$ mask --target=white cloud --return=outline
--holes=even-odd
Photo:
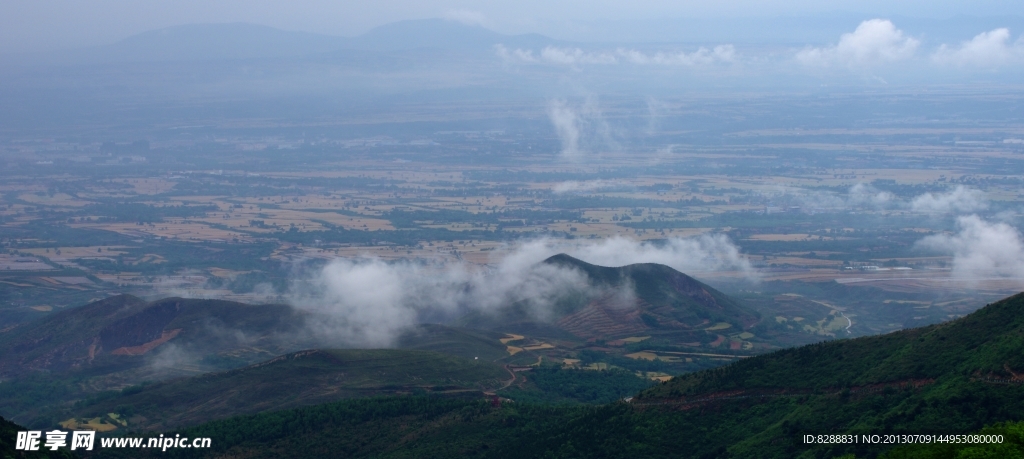
[[[953,255],[952,271],[955,277],[963,279],[973,280],[996,277],[1015,278],[1024,278],[1024,243],[1019,232],[1013,227],[1004,223],[990,223],[975,215],[959,217],[957,221],[958,231],[955,235],[936,235],[927,237],[918,242],[918,247]]]
[[[996,67],[1020,60],[1024,57],[1024,37],[1011,45],[1009,29],[1001,28],[979,34],[969,41],[963,42],[957,48],[943,44],[932,56],[933,61],[940,64],[962,67],[968,66],[983,67]]]
[[[872,19],[863,22],[851,33],[842,34],[838,45],[821,48],[808,48],[796,53],[797,60],[807,65],[827,66],[836,64],[851,67],[864,67],[907,60],[913,57],[920,43],[918,40],[904,35],[903,31],[897,29],[890,20]]]
[[[623,64],[676,66],[691,67],[734,63],[739,60],[734,46],[726,44],[710,48],[702,47],[693,52],[664,52],[646,53],[635,49],[619,48],[612,52],[585,51],[579,48],[570,48],[549,46],[544,48],[536,55],[533,50],[517,48],[512,50],[498,44],[495,48],[497,56],[508,62],[525,63],[543,63],[578,68],[584,65],[612,65]]]
[[[561,153],[563,157],[570,159],[577,159],[582,155],[579,147],[580,133],[580,119],[575,110],[569,107],[565,101],[555,100],[550,103],[548,109],[548,115],[562,144],[562,148]]]
[[[669,53],[659,52],[652,54],[647,54],[636,50],[620,48],[616,53],[632,64],[649,65],[689,66],[708,65],[719,63],[732,63],[736,61],[736,52],[733,45],[720,45],[710,49],[703,47],[691,53],[682,52],[676,53]]]
[[[596,98],[588,96],[581,104],[573,105],[564,100],[552,100],[548,107],[548,116],[562,145],[561,154],[562,159],[573,161],[582,160],[585,153],[595,149],[607,148],[616,149],[618,145],[612,133],[612,128],[604,117]]]
[[[793,188],[779,188],[781,196],[791,196],[795,202],[808,209],[815,210],[879,209],[883,209],[901,205],[895,195],[889,192],[879,190],[868,184],[858,183],[849,189],[845,195],[836,193],[809,192],[805,190]]]
[[[624,183],[616,180],[589,180],[587,181],[567,181],[556,184],[552,189],[553,193],[560,194],[574,192],[584,192],[597,190],[607,188],[624,186]]]
[[[539,263],[556,253],[566,253],[588,262],[605,266],[619,266],[637,263],[662,263],[684,272],[723,270],[741,270],[753,279],[754,270],[725,235],[707,235],[688,239],[671,239],[659,245],[622,238],[613,238],[598,242],[583,242],[541,239],[505,248],[489,269],[482,270],[465,263],[421,264],[410,262],[389,263],[373,257],[334,260],[311,278],[295,282],[289,302],[302,310],[316,312],[320,318],[313,326],[313,331],[326,340],[351,345],[380,347],[391,345],[400,333],[418,323],[452,317],[470,311],[490,313],[513,303],[525,305],[533,316],[540,320],[550,320],[551,308],[559,298],[575,294],[594,295],[602,293],[589,285],[581,271]]]
[[[561,48],[549,46],[540,51],[540,56],[545,62],[563,65],[573,66],[577,66],[585,64],[598,64],[602,65],[615,64],[618,62],[615,56],[607,53],[586,52],[578,48]]]
[[[640,241],[619,237],[615,237],[596,242],[588,242],[580,243],[543,241],[539,243],[549,251],[556,250],[564,252],[588,262],[604,266],[620,266],[637,263],[658,263],[666,265],[685,273],[704,271],[713,271],[734,270],[743,271],[748,278],[755,278],[756,274],[746,258],[741,255],[738,248],[724,235],[704,235],[692,238],[672,238],[661,244]]]
[[[926,193],[918,196],[911,201],[911,210],[918,212],[933,213],[963,213],[977,211],[987,207],[985,200],[984,193],[979,190],[959,185],[951,191],[946,193]]]
[[[495,46],[496,52],[501,59],[507,62],[524,63],[535,63],[539,62],[537,57],[534,56],[532,50],[515,49],[510,51],[504,45],[499,44]]]
[[[880,208],[886,208],[890,206],[895,202],[896,198],[893,193],[878,190],[871,186],[863,183],[859,183],[851,187],[848,193],[848,203],[853,206]]]
[[[486,16],[482,13],[475,11],[460,9],[452,9],[445,12],[442,16],[444,19],[461,23],[473,26],[486,27],[488,23]]]

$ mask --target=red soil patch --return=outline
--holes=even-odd
[[[176,329],[168,331],[163,331],[160,337],[152,341],[136,346],[118,348],[111,352],[112,355],[142,355],[177,336],[181,331],[183,329]]]

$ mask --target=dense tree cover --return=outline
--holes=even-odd
[[[683,376],[641,395],[645,397],[674,397],[737,389],[778,389],[823,390],[920,379],[933,379],[947,376],[997,378],[1010,378],[1012,369],[1024,370],[1024,316],[1019,313],[1024,307],[1024,294],[1018,294],[951,322],[877,336],[825,342],[753,357],[729,366]]]
[[[1024,422],[1008,422],[987,426],[971,435],[1001,436],[999,443],[986,443],[968,442],[951,444],[947,442],[909,445],[898,447],[882,455],[881,459],[976,459],[999,458],[1017,458],[1024,457]]]
[[[484,401],[417,397],[400,397],[356,400],[219,421],[172,433],[213,439],[212,457],[306,457],[330,455],[341,457],[447,457],[668,458],[691,457],[782,458],[830,458],[852,453],[859,457],[875,457],[893,445],[804,445],[803,434],[884,434],[972,432],[994,419],[1018,419],[1024,407],[1021,388],[959,381],[937,385],[935,390],[892,389],[868,394],[829,394],[735,399],[688,407],[671,405],[655,406],[619,403],[605,405],[504,403],[497,407]],[[191,457],[197,453],[179,449],[171,457]]]

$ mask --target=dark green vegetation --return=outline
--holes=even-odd
[[[512,376],[499,365],[485,361],[468,359],[423,351],[393,350],[309,350],[286,355],[258,364],[233,370],[127,388],[116,396],[102,398],[91,403],[80,403],[60,417],[92,418],[114,413],[127,420],[129,430],[156,430],[196,424],[214,419],[328,402],[342,399],[387,394],[427,393],[445,395],[475,394],[480,398],[482,390],[496,389]]]
[[[37,451],[27,451],[15,450],[17,432],[28,430],[23,427],[9,421],[0,416],[0,459],[32,459],[55,458],[69,458],[73,457],[67,450],[63,449],[56,451],[52,451],[46,448],[42,448]]]
[[[972,434],[980,435],[1001,436],[1003,441],[999,443],[961,443],[957,444],[939,443],[909,445],[898,447],[882,455],[882,459],[976,459],[1017,458],[1024,457],[1024,422],[1007,422],[988,426]]]
[[[745,390],[820,390],[859,387],[881,384],[900,384],[911,381],[937,380],[993,381],[1017,378],[1015,372],[1024,369],[1024,294],[1019,294],[981,309],[963,318],[942,324],[890,333],[885,335],[827,342],[753,357],[726,367],[680,377],[642,394],[643,398],[689,397],[720,391]]]
[[[801,443],[804,434],[967,434],[994,422],[1019,421],[1024,411],[1024,385],[1016,374],[1024,365],[1023,293],[991,305],[961,319],[948,323],[880,336],[830,342],[754,357],[726,367],[683,376],[643,392],[631,402],[605,405],[544,406],[509,402],[496,407],[480,402],[417,397],[359,400],[219,421],[182,431],[190,437],[205,436],[221,439],[212,455],[258,457],[318,455],[330,452],[351,457],[725,457],[829,458],[849,454],[872,458],[892,448],[885,445],[808,446]]]
[[[937,443],[921,445],[909,445],[898,447],[882,455],[882,459],[982,459],[1013,458],[1024,457],[1024,422],[1001,422],[983,428],[970,434],[989,435],[1002,435],[1001,443],[963,443],[959,444]]]

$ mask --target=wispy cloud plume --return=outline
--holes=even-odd
[[[793,201],[810,210],[830,211],[856,209],[875,210],[896,207],[902,204],[892,192],[879,190],[871,185],[863,183],[857,183],[848,189],[846,193],[824,193],[816,191],[810,192],[801,189],[781,188],[782,195],[790,197]]]
[[[562,147],[561,154],[564,158],[571,159],[579,159],[581,154],[580,147],[580,137],[581,121],[575,110],[569,107],[564,100],[554,100],[549,104],[548,111],[549,118],[561,142]]]
[[[599,148],[618,148],[618,144],[613,135],[612,128],[604,117],[596,98],[588,97],[580,104],[571,104],[567,100],[557,99],[550,102],[547,110],[549,119],[561,144],[560,154],[563,159],[571,161],[581,161],[587,152]]]
[[[992,223],[984,220],[976,215],[970,215],[957,218],[958,232],[952,235],[936,235],[927,237],[918,242],[918,247],[953,256],[953,275],[959,279],[975,280],[995,277],[1024,279],[1024,242],[1019,231],[1006,223]]]
[[[907,198],[902,198],[888,191],[880,190],[869,184],[859,183],[849,188],[846,194],[813,192],[809,193],[801,189],[781,188],[781,197],[790,199],[809,209],[828,210],[843,210],[852,209],[873,210],[898,209],[927,214],[960,214],[985,210],[988,206],[984,192],[980,190],[960,185],[946,192],[930,192]]]
[[[689,66],[710,65],[720,63],[732,63],[737,61],[737,54],[733,45],[720,45],[710,49],[703,47],[691,53],[682,52],[674,53],[657,52],[652,54],[630,49],[619,48],[616,53],[629,63],[645,65]]]
[[[950,191],[945,193],[926,193],[918,196],[911,201],[911,210],[918,212],[933,213],[967,213],[987,208],[983,191],[959,185]]]
[[[565,296],[588,291],[589,287],[583,274],[577,271],[530,261],[526,263],[521,255],[513,254],[490,271],[478,271],[462,263],[433,265],[408,262],[389,263],[377,258],[339,259],[332,262],[311,279],[296,284],[290,303],[301,309],[316,313],[321,318],[311,327],[327,341],[367,347],[386,347],[391,345],[400,333],[419,323],[444,321],[470,311],[495,312],[499,307],[518,303],[525,304],[539,320],[545,319],[555,301]]]
[[[544,48],[540,53],[540,57],[545,62],[564,65],[575,66],[586,64],[598,64],[602,65],[615,64],[618,62],[614,55],[604,53],[586,52],[578,48],[560,48],[548,46]]]
[[[549,251],[555,250],[564,252],[591,263],[606,266],[619,266],[637,263],[657,263],[666,265],[683,272],[716,271],[742,271],[748,279],[756,279],[757,275],[747,259],[741,255],[738,247],[725,235],[719,234],[687,238],[672,238],[662,243],[645,242],[619,237],[605,239],[599,242],[588,242],[582,243],[543,241],[535,243]]]
[[[885,191],[881,191],[869,185],[862,183],[858,183],[849,189],[847,194],[848,198],[848,203],[852,206],[877,208],[880,209],[892,206],[896,201],[896,197],[893,193]]]

